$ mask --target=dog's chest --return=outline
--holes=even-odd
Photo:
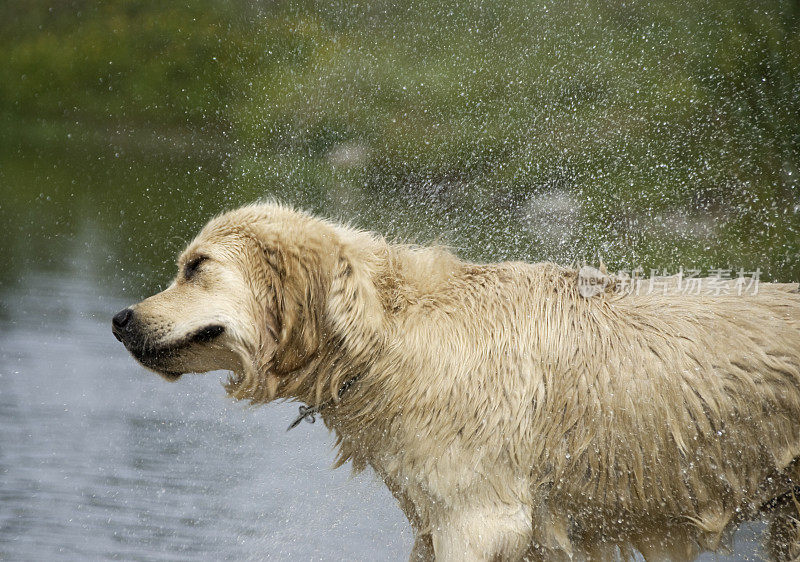
[[[402,438],[384,439],[381,448],[374,450],[368,462],[397,497],[400,493],[405,500],[413,504],[416,516],[427,521],[435,519],[435,510],[456,507],[452,504],[465,496],[468,490],[473,491],[488,481],[483,477],[487,474],[502,475],[508,472],[509,467],[487,466],[487,459],[477,451],[472,450],[456,439],[446,446],[421,432],[415,432]]]

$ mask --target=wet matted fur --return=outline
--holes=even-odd
[[[450,561],[584,558],[606,559],[639,551],[648,559],[691,559],[701,550],[722,548],[738,523],[760,517],[772,518],[770,553],[784,560],[798,553],[797,509],[792,495],[799,470],[795,461],[800,453],[800,296],[790,286],[761,284],[757,295],[622,295],[607,291],[586,299],[579,294],[576,271],[551,264],[504,263],[485,265],[466,263],[444,249],[391,244],[379,235],[345,227],[277,204],[244,207],[213,219],[180,256],[178,277],[168,289],[132,307],[132,313],[115,321],[115,333],[143,364],[172,380],[184,373],[228,368],[232,373],[226,389],[233,397],[259,403],[286,398],[324,407],[320,415],[336,435],[340,464],[350,460],[357,471],[371,465],[397,499],[417,533],[412,558]]]

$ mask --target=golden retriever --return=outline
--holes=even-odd
[[[393,244],[378,235],[343,226],[274,203],[244,207],[213,219],[179,257],[177,279],[165,290],[115,315],[112,331],[143,365],[174,381],[183,373],[224,369],[232,372],[226,387],[231,396],[260,404],[284,398],[306,403],[335,432],[340,464],[351,461],[356,471],[371,466],[388,486],[416,531],[411,560],[463,561],[467,560],[604,559],[641,553],[647,559],[689,560],[703,550],[720,550],[740,522],[767,517],[770,555],[787,560],[800,554],[800,535],[794,497],[800,451],[800,296],[787,285],[762,285],[756,295],[620,294],[603,285],[587,296],[579,287],[577,271],[552,264],[503,263],[486,265],[466,263],[444,249]]]

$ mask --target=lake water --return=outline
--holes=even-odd
[[[164,285],[172,275],[174,255],[212,213],[277,191],[279,187],[238,179],[225,160],[200,160],[191,154],[149,157],[112,146],[99,151],[71,146],[63,137],[0,154],[0,219],[8,227],[0,244],[0,465],[0,560],[403,560],[413,544],[410,528],[388,492],[369,471],[353,479],[346,468],[331,471],[333,439],[320,423],[285,432],[297,406],[282,403],[254,408],[227,399],[220,383],[225,374],[186,376],[173,385],[139,367],[110,333],[111,314]],[[524,222],[489,223],[491,211],[472,212],[467,204],[450,208],[450,216],[425,199],[399,206],[358,203],[358,195],[344,193],[328,199],[300,190],[288,194],[289,199],[391,233],[422,232],[427,239],[445,233],[478,258],[535,257],[538,251],[527,246]],[[759,560],[755,526],[739,532],[733,560]]]

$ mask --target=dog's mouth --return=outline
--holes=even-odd
[[[176,381],[185,372],[170,369],[172,361],[180,352],[194,345],[208,343],[216,339],[225,332],[225,326],[213,324],[195,330],[179,340],[166,343],[158,343],[146,345],[125,341],[115,331],[115,336],[124,343],[126,347],[135,358],[145,366],[155,371],[169,381]]]
[[[189,335],[189,343],[203,343],[211,341],[215,339],[224,333],[225,327],[221,325],[210,325],[199,329]]]

